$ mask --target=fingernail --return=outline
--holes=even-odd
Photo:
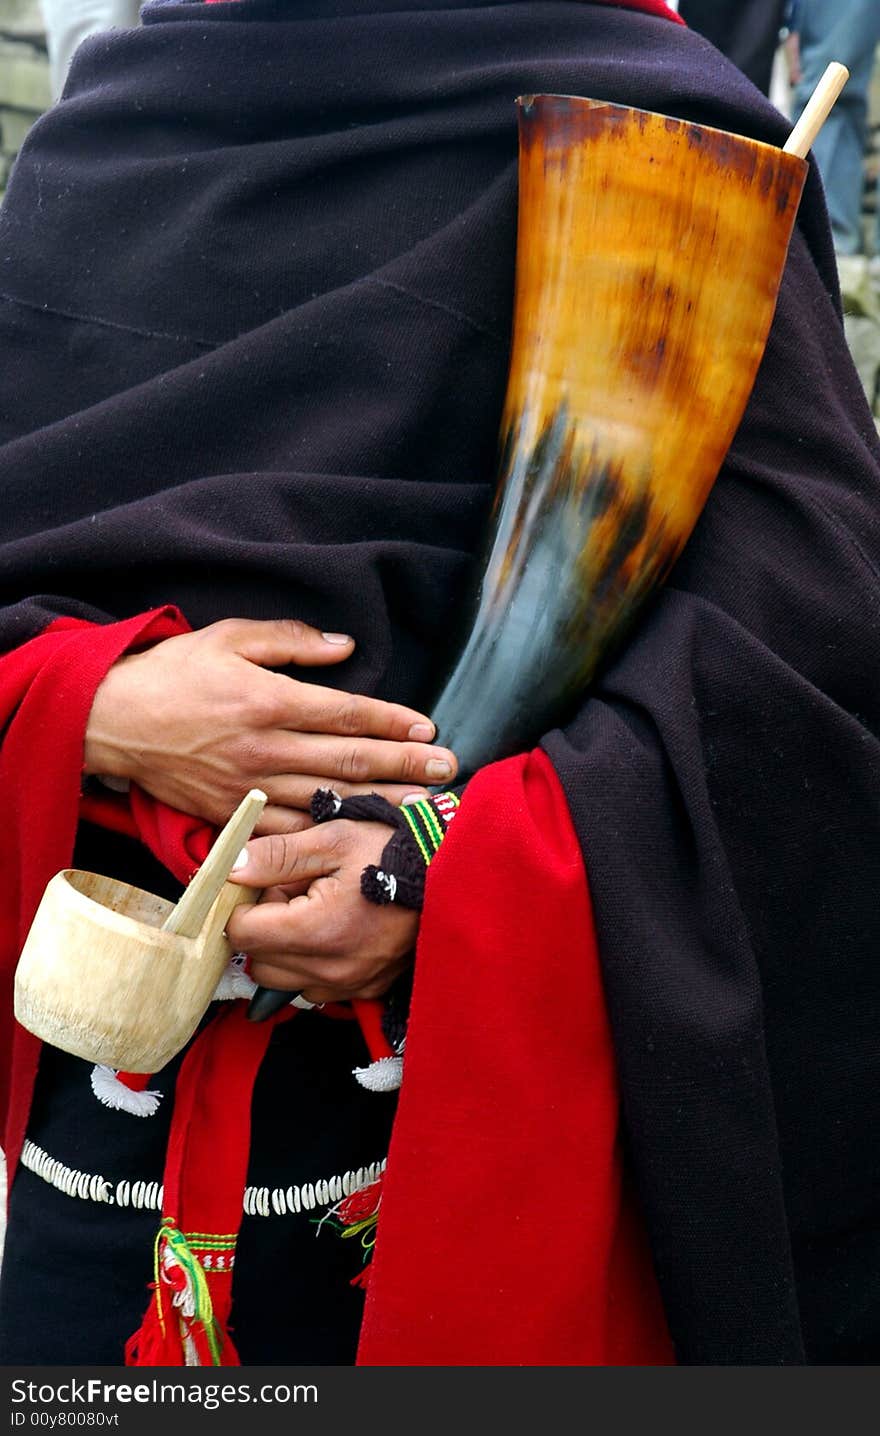
[[[335,645],[346,645],[352,642],[352,638],[348,635],[340,633],[325,632],[321,635],[326,642]]]
[[[249,859],[249,854],[247,848],[243,848],[232,865],[232,871],[237,871],[242,869],[247,866]]]
[[[401,801],[401,806],[409,805],[422,800],[426,795],[422,792],[414,792],[405,796]]]
[[[430,778],[435,779],[443,779],[451,775],[452,768],[449,762],[445,760],[433,759],[426,764],[426,775]]]
[[[433,738],[436,730],[432,724],[422,723],[416,723],[409,729],[408,738],[413,741],[430,742]]]

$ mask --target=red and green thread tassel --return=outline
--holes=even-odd
[[[224,1365],[224,1348],[228,1346],[228,1339],[215,1315],[207,1271],[230,1276],[234,1265],[235,1234],[182,1233],[173,1218],[164,1217],[154,1242],[153,1283],[154,1297],[141,1328],[129,1342],[126,1351],[127,1364],[218,1366]]]

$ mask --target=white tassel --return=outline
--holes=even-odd
[[[101,1103],[109,1108],[126,1112],[139,1117],[148,1117],[154,1115],[157,1110],[163,1094],[155,1090],[132,1090],[119,1080],[114,1069],[103,1065],[96,1065],[92,1070],[90,1079],[93,1093]]]
[[[221,1001],[240,999],[250,999],[256,989],[256,985],[245,970],[246,954],[236,953],[232,958],[221,976],[214,992],[212,1000]]]
[[[375,1060],[366,1067],[353,1069],[353,1074],[360,1085],[366,1089],[375,1092],[388,1092],[398,1090],[402,1084],[403,1068],[403,1059],[401,1054],[390,1057],[385,1057]]]

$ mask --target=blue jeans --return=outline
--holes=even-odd
[[[877,45],[880,41],[880,0],[799,0],[797,17],[803,78],[794,95],[794,117],[796,121],[828,63],[835,59],[850,68],[850,78],[815,142],[812,152],[824,182],[836,251],[843,254],[861,253],[863,246],[861,219],[868,96]]]
[[[141,0],[40,0],[46,27],[50,66],[52,97],[56,101],[60,96],[74,51],[83,40],[94,34],[107,29],[135,27],[138,23]]]

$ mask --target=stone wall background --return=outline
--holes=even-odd
[[[49,72],[43,19],[38,0],[0,0],[0,196],[4,189],[11,165],[31,125],[50,104]]]

